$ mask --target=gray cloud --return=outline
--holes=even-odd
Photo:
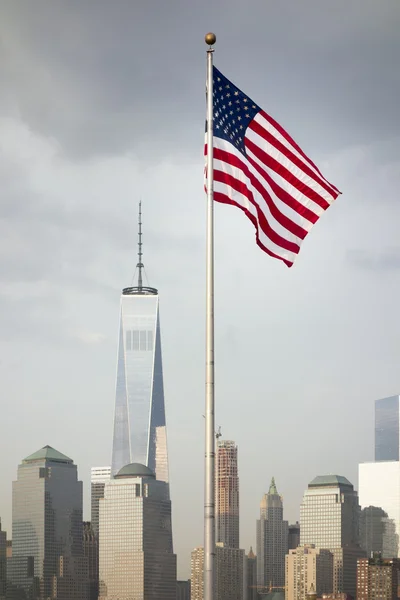
[[[258,503],[273,473],[285,498],[285,516],[295,521],[301,494],[309,479],[324,472],[340,472],[357,484],[357,462],[372,457],[372,400],[399,391],[400,329],[398,311],[399,140],[398,100],[400,88],[398,69],[400,12],[397,0],[378,3],[374,0],[286,3],[253,0],[251,7],[238,0],[196,3],[173,0],[167,3],[88,0],[81,2],[0,0],[0,347],[1,393],[9,408],[1,419],[7,435],[0,436],[3,464],[2,490],[9,490],[20,458],[48,442],[75,458],[85,483],[85,511],[89,510],[89,467],[110,462],[110,453],[120,288],[131,283],[136,261],[136,213],[139,197],[143,198],[145,263],[151,284],[160,289],[175,538],[181,577],[187,577],[190,548],[202,542],[202,507],[205,224],[203,178],[205,32],[213,28],[217,32],[216,65],[282,123],[344,193],[309,234],[294,269],[288,270],[262,254],[255,246],[253,228],[237,210],[216,205],[216,296],[217,418],[225,436],[237,440],[240,451],[242,546],[254,544]],[[0,496],[1,521],[10,530],[11,493]],[[341,441],[353,439],[351,449]]]

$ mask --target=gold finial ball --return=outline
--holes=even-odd
[[[215,34],[210,32],[205,35],[205,42],[210,46],[214,45],[216,42],[216,36]]]

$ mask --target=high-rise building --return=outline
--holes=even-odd
[[[290,524],[288,528],[288,549],[296,549],[300,544],[300,526],[298,522],[294,523],[296,524]]]
[[[204,547],[196,547],[191,553],[191,600],[204,600]]]
[[[7,569],[7,541],[6,532],[2,530],[1,525],[1,519],[0,521],[0,600],[5,600],[6,596]]]
[[[260,505],[260,518],[257,522],[257,583],[259,592],[263,592],[271,587],[284,587],[285,583],[285,556],[288,550],[288,522],[283,520],[283,503],[282,498],[278,493],[274,478],[272,479],[268,493],[263,496]]]
[[[315,548],[314,544],[313,545],[299,546],[295,549],[290,549],[286,559],[285,596],[285,600],[306,600],[310,590],[311,586],[313,586],[318,597],[324,594],[332,593],[333,579],[333,554],[328,550]]]
[[[333,584],[333,593],[339,593],[343,592],[355,597],[356,585],[356,564],[358,558],[366,555],[359,545],[359,506],[357,493],[350,482],[345,477],[334,475],[316,477],[309,485],[304,495],[300,510],[300,545],[314,545],[318,548],[329,549],[334,557]]]
[[[400,557],[400,546],[399,542],[400,528],[400,473],[399,450],[399,395],[375,401],[375,462],[359,464],[359,493],[361,508],[373,507],[380,508],[387,514],[387,534],[386,539],[390,541],[391,550],[395,550],[391,556]],[[385,553],[390,559],[390,549],[386,547]],[[397,550],[393,545],[397,545]]]
[[[98,553],[98,536],[94,532],[90,522],[83,522],[83,543],[84,555],[88,564],[89,592],[89,600],[98,600],[99,586],[99,576]]]
[[[252,547],[250,547],[250,550],[247,556],[247,600],[258,600],[259,596],[257,590],[257,559],[253,551]]]
[[[247,583],[246,558],[244,550],[224,547],[222,543],[216,543],[216,549],[215,566],[216,570],[215,585],[215,600],[247,600]],[[193,550],[191,554],[191,600],[203,600],[204,596],[204,551],[203,547],[198,547]]]
[[[105,484],[111,479],[111,467],[91,467],[91,516],[90,531],[87,526],[85,533],[84,538],[86,544],[85,548],[86,552],[90,552],[89,574],[91,599],[97,600],[99,591],[99,505],[100,499],[104,497],[104,490]]]
[[[168,483],[156,480],[154,473],[145,465],[135,463],[124,466],[110,481],[105,484],[104,495],[99,504],[99,560],[100,600],[128,600],[132,598],[136,600],[176,600],[176,557],[173,553],[171,516]]]
[[[9,598],[18,598],[21,593],[27,597],[42,600],[49,598],[56,600],[88,600],[88,572],[83,550],[82,515],[82,482],[77,479],[77,467],[70,458],[49,446],[45,447],[24,459],[18,468],[17,480],[13,482],[12,515],[12,556],[9,560],[8,577],[10,584],[7,594]]]
[[[398,549],[398,537],[395,524],[392,519],[389,519],[387,514],[383,509],[373,506],[362,508],[360,518],[360,545],[365,550],[367,557],[371,557],[373,554],[378,553],[384,558],[397,557]]]
[[[388,559],[382,559],[378,553],[375,557],[359,559],[357,565],[357,600],[397,600],[398,596],[398,591],[400,564],[398,558]]]
[[[235,442],[228,440],[218,440],[216,456],[216,484],[215,488],[216,494],[216,541],[223,543],[225,547],[235,548],[239,548],[239,488],[238,465],[238,450]]]
[[[352,485],[345,477],[334,475],[318,476],[309,483],[308,488],[305,492],[300,509],[300,545],[313,544],[319,548],[333,549],[349,545],[359,545],[359,510],[358,496]]]
[[[119,337],[112,460],[112,475],[118,473],[123,466],[132,463],[143,464],[155,473],[157,481],[168,482],[168,463],[167,440],[164,398],[159,311],[159,297],[157,289],[143,285],[142,276],[143,267],[142,258],[142,249],[141,212],[139,209],[139,253],[137,286],[124,288],[121,296]]]
[[[190,597],[190,580],[178,580],[176,584],[177,586],[177,591],[176,600],[191,600]]]
[[[400,413],[399,409],[400,401],[400,396],[398,395],[377,400],[375,403],[375,462],[384,461],[399,461],[399,450],[400,444],[399,433]]]
[[[110,480],[111,476],[111,467],[92,467],[91,470],[91,526],[95,535],[98,535],[99,521],[99,501],[104,495],[104,487],[106,482]]]

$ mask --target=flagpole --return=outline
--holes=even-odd
[[[207,221],[206,248],[206,375],[205,398],[205,488],[204,511],[204,600],[214,600],[215,580],[215,450],[214,381],[214,226],[213,203],[213,54],[214,50],[212,46],[216,43],[216,36],[212,32],[205,35],[205,41],[209,47],[207,51],[207,82],[206,86],[207,102]]]

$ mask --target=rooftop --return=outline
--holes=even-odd
[[[308,486],[309,488],[316,487],[336,487],[340,485],[349,487],[354,488],[350,481],[346,478],[342,476],[338,475],[325,475],[323,476],[318,476],[313,479]]]
[[[150,477],[155,478],[155,475],[151,469],[144,465],[139,463],[131,463],[121,468],[119,472],[115,476],[115,478],[119,478],[144,477]]]
[[[46,460],[54,462],[67,463],[72,464],[73,460],[67,456],[61,453],[50,446],[47,445],[42,448],[36,452],[23,459],[22,463],[28,463],[37,461],[42,460]]]

